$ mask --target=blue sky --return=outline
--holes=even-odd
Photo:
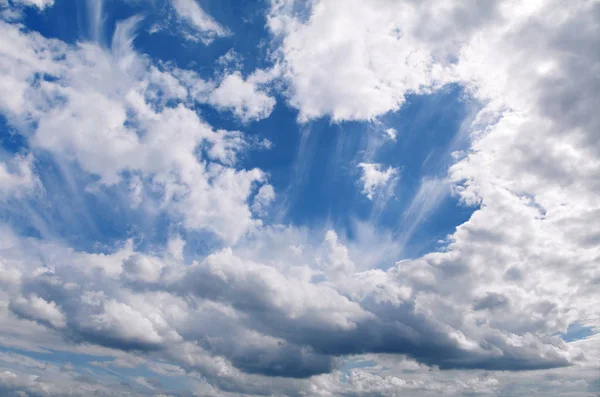
[[[0,93],[0,357],[0,394],[21,395],[299,396],[472,395],[589,396],[596,392],[599,318],[597,292],[599,246],[598,139],[597,50],[598,2],[582,0],[569,9],[559,3],[525,5],[509,0],[470,2],[351,1],[343,7],[335,1],[89,0],[0,0],[0,70],[5,78]]]

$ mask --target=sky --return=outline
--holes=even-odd
[[[600,397],[600,90],[600,2],[596,0],[437,0],[0,0],[0,395],[9,397],[118,396],[274,396],[380,397],[477,396],[504,397],[537,396]]]

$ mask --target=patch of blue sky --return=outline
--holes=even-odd
[[[93,365],[92,363],[98,361],[106,361],[111,360],[115,357],[109,356],[100,356],[57,350],[47,350],[47,352],[22,350],[23,349],[14,348],[0,345],[0,351],[19,354],[42,362],[46,362],[61,366],[69,363],[76,366]]]
[[[276,202],[277,221],[312,227],[330,226],[352,239],[355,221],[369,221],[381,228],[387,229],[397,236],[402,236],[411,220],[406,214],[419,191],[423,182],[430,179],[443,181],[452,162],[451,152],[467,148],[461,127],[463,120],[471,114],[474,106],[458,86],[451,86],[434,94],[409,97],[406,104],[398,111],[381,118],[381,124],[399,131],[396,141],[385,138],[381,125],[365,122],[331,123],[326,117],[298,127],[295,123],[295,111],[278,103],[270,118],[251,125],[243,131],[271,140],[274,149],[258,152],[249,152],[242,163],[246,167],[258,166],[269,173],[271,182],[280,196]],[[437,242],[469,218],[474,209],[460,204],[456,198],[444,193],[435,207],[428,210],[413,229],[406,243],[405,256],[415,256],[435,248]],[[359,183],[360,171],[356,166],[361,162],[374,162],[399,169],[399,179],[392,196],[376,215],[376,204],[363,195]]]
[[[215,61],[232,49],[242,57],[241,70],[245,76],[258,68],[269,67],[271,63],[267,55],[269,48],[267,39],[265,10],[268,3],[244,1],[197,2],[218,23],[226,28],[231,34],[224,37],[215,37],[208,45],[200,41],[182,39],[181,28],[193,31],[193,27],[179,19],[169,0],[159,0],[151,2],[127,2],[104,0],[71,1],[57,0],[54,6],[40,13],[28,8],[24,24],[48,37],[57,38],[70,43],[87,40],[96,41],[106,46],[110,43],[114,28],[118,22],[135,15],[143,16],[135,42],[136,49],[157,61],[167,62],[182,68],[192,69],[205,78],[213,77]],[[99,8],[98,4],[102,4],[101,29],[96,27]],[[77,25],[71,22],[76,19]],[[55,23],[62,20],[66,23]]]
[[[341,373],[340,378],[340,383],[346,383],[346,379],[350,374],[352,370],[362,369],[374,367],[377,365],[377,362],[373,360],[351,359],[345,361],[338,369]]]
[[[3,115],[0,115],[0,160],[4,160],[5,157],[8,157],[17,153],[26,151],[28,148],[28,143],[26,137],[19,133],[14,129]]]
[[[27,198],[13,199],[5,206],[0,208],[0,219],[9,224],[16,231],[25,236],[47,239],[53,241],[63,241],[75,249],[90,252],[113,252],[116,245],[129,238],[133,238],[136,245],[142,248],[155,244],[167,242],[169,229],[165,226],[170,224],[164,212],[151,216],[140,209],[132,208],[129,204],[126,182],[110,187],[98,185],[98,178],[82,171],[73,163],[57,162],[53,156],[43,152],[37,154],[34,166],[43,186],[43,192]]]
[[[180,375],[171,376],[153,371],[146,365],[140,365],[132,367],[116,366],[111,364],[111,360],[97,361],[92,360],[85,366],[95,372],[104,372],[106,375],[128,381],[129,384],[137,388],[146,388],[135,383],[135,378],[141,378],[152,379],[159,382],[161,387],[170,391],[185,390],[186,385],[190,380],[185,376],[178,376]]]
[[[42,352],[24,350],[0,345],[0,352],[12,354],[16,357],[26,357],[42,363],[47,363],[84,375],[92,375],[94,380],[109,383],[119,383],[125,381],[135,389],[144,390],[144,386],[137,383],[134,379],[141,377],[158,381],[163,388],[173,391],[184,390],[189,380],[186,376],[166,374],[154,371],[145,364],[134,366],[117,366],[112,363],[115,357],[111,356],[85,354],[67,351],[55,350],[49,350]],[[39,375],[43,376],[45,371],[41,367]],[[5,364],[8,369],[13,369],[11,364]],[[158,366],[161,362],[154,362]]]
[[[74,44],[84,38],[81,34],[87,25],[88,21],[84,12],[85,1],[74,1],[56,0],[55,6],[46,8],[42,12],[35,7],[26,7],[23,11],[23,16],[22,23],[26,28],[39,33],[45,37],[58,39],[67,43]]]
[[[592,327],[588,327],[577,323],[573,323],[575,324],[570,324],[568,328],[566,333],[560,335],[561,339],[562,339],[566,342],[573,342],[579,340],[585,339],[597,333],[595,331]]]

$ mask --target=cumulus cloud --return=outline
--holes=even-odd
[[[438,255],[435,266],[447,266],[460,277],[477,273],[486,278],[485,285],[505,286],[489,292],[479,284],[480,297],[488,292],[517,294],[520,304],[511,310],[532,310],[539,313],[532,322],[520,316],[513,332],[542,326],[549,332],[561,330],[569,320],[558,313],[574,309],[583,317],[590,318],[591,296],[583,297],[577,303],[554,291],[566,291],[566,284],[559,287],[556,280],[557,263],[570,263],[579,275],[572,281],[583,288],[596,277],[591,267],[595,253],[596,228],[592,221],[597,210],[597,118],[591,108],[598,98],[589,91],[597,86],[598,78],[592,73],[598,61],[598,52],[585,49],[598,42],[592,32],[597,28],[598,3],[582,1],[565,14],[553,3],[522,4],[510,1],[469,4],[455,1],[434,9],[432,3],[384,2],[363,3],[343,10],[326,1],[319,1],[306,13],[293,2],[274,2],[270,22],[273,31],[281,40],[280,55],[290,87],[290,102],[307,119],[328,115],[335,119],[368,118],[397,108],[407,92],[424,92],[401,86],[420,76],[423,80],[417,85],[426,90],[451,81],[461,84],[484,106],[471,126],[473,145],[467,156],[449,169],[454,190],[465,203],[483,206],[453,236],[447,252]],[[401,51],[388,50],[397,44],[424,56],[418,72],[413,75],[410,57]],[[395,67],[395,72],[378,72],[379,51],[391,54],[380,59]],[[419,207],[426,208],[431,199],[425,188],[437,184],[425,183]],[[536,294],[529,292],[540,280],[555,285],[545,287]],[[307,38],[317,34],[326,38],[317,45]],[[517,271],[525,278],[503,284]],[[371,34],[382,38],[365,50]],[[587,238],[578,232],[584,222],[588,228]],[[398,97],[385,95],[384,89],[390,86]],[[369,31],[355,38],[362,26]],[[334,26],[340,35],[327,34]],[[558,13],[565,16],[554,26]],[[409,211],[411,218],[421,212]],[[314,64],[303,63],[310,57]],[[566,226],[572,233],[561,232]],[[550,247],[564,247],[559,252]],[[462,18],[469,23],[457,23]],[[575,40],[586,45],[574,45]]]
[[[279,49],[283,70],[283,75],[289,82],[289,102],[300,111],[299,119],[305,121],[327,115],[336,120],[370,120],[385,112],[399,109],[407,93],[426,93],[448,81],[448,72],[446,66],[434,61],[434,55],[414,39],[411,31],[420,26],[418,4],[411,2],[376,1],[372,2],[353,1],[343,8],[335,1],[318,1],[306,12],[301,5],[293,1],[274,1],[268,21],[268,25],[274,35],[281,38],[281,45]],[[428,23],[434,25],[440,22],[436,20]],[[444,22],[444,14],[438,18]]]
[[[65,316],[56,306],[55,302],[48,302],[37,296],[33,295],[26,298],[20,297],[11,302],[11,310],[21,316],[30,319],[47,323],[53,327],[59,328],[65,326]]]
[[[16,257],[7,252],[5,258],[18,265],[23,279],[16,289],[26,295],[41,294],[60,305],[65,315],[60,324],[69,324],[63,336],[112,348],[154,352],[184,365],[203,370],[208,364],[188,361],[181,354],[192,344],[200,343],[202,349],[222,357],[241,372],[302,378],[331,371],[334,357],[368,352],[405,354],[421,362],[443,368],[532,369],[568,365],[572,353],[567,345],[556,337],[543,341],[531,333],[511,334],[503,323],[479,325],[464,310],[458,301],[454,307],[442,301],[457,298],[443,288],[454,275],[442,267],[438,270],[415,263],[401,262],[387,271],[356,272],[348,250],[331,231],[324,235],[323,268],[328,276],[326,282],[314,282],[311,276],[295,270],[302,262],[289,260],[279,268],[259,262],[256,254],[241,247],[239,256],[230,248],[210,255],[203,261],[184,266],[166,253],[154,257],[132,252],[127,246],[100,261],[92,255],[80,253],[75,261],[65,248],[44,246],[32,241],[19,243],[22,249],[28,245],[32,257],[54,256],[55,269],[27,273],[26,268],[43,265],[44,259],[30,263],[15,249]],[[45,301],[35,306],[30,298],[29,306],[19,300],[12,312],[22,318],[51,321],[58,316],[54,305]],[[228,328],[230,337],[222,335],[222,328]],[[425,309],[419,306],[430,300]],[[256,355],[264,357],[256,363]]]
[[[390,167],[384,168],[384,165],[375,163],[359,163],[358,166],[361,169],[362,173],[360,180],[363,186],[362,192],[371,200],[377,192],[387,186],[398,173],[398,169]]]
[[[266,118],[269,116],[275,104],[275,99],[259,89],[253,76],[245,80],[238,71],[224,77],[217,88],[211,92],[208,102],[219,109],[230,110],[239,118],[243,121],[248,121]]]

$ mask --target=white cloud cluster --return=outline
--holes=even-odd
[[[414,38],[411,30],[421,27],[421,13],[429,10],[415,2],[400,2],[381,0],[367,2],[358,0],[348,2],[343,8],[334,0],[317,1],[311,7],[294,1],[274,1],[268,23],[271,30],[282,42],[279,52],[283,66],[283,76],[288,79],[290,103],[300,111],[299,119],[305,121],[327,115],[336,120],[359,120],[372,119],[385,112],[399,109],[407,93],[426,93],[449,81],[447,65],[436,62],[434,55]],[[450,23],[445,20],[447,12],[440,7],[441,15],[426,24],[432,26],[441,23]],[[473,8],[465,5],[464,9],[467,13]]]
[[[230,110],[239,118],[243,121],[257,120],[268,117],[272,110],[275,104],[275,99],[267,94],[259,90],[256,82],[254,76],[251,76],[245,81],[239,72],[235,72],[225,76],[217,88],[211,92],[208,102],[219,109]]]
[[[371,200],[372,200],[377,191],[385,187],[398,173],[398,169],[389,166],[386,170],[382,164],[372,163],[359,163],[358,166],[361,169],[362,173],[360,180],[363,186],[362,192]]]
[[[419,87],[435,87],[444,82],[458,82],[483,105],[471,128],[472,151],[449,170],[456,193],[467,203],[482,205],[470,220],[458,229],[446,253],[436,254],[440,265],[453,262],[469,275],[480,272],[483,279],[478,287],[483,295],[492,286],[520,302],[549,310],[536,316],[548,332],[564,331],[568,322],[594,318],[593,297],[578,293],[589,290],[598,276],[593,268],[598,246],[597,214],[600,207],[597,179],[600,174],[598,130],[599,120],[594,110],[598,105],[598,51],[590,50],[599,44],[597,35],[599,6],[596,1],[581,1],[566,9],[554,2],[451,2],[439,7],[432,2],[361,2],[345,9],[325,0],[315,3],[308,13],[292,1],[275,1],[270,16],[270,27],[281,40],[280,55],[290,87],[290,101],[305,119],[329,115],[335,119],[369,118],[397,108],[406,93],[418,90],[401,86],[420,76]],[[411,58],[415,54],[423,54],[415,75]],[[559,262],[567,267],[564,279],[556,277]],[[394,71],[379,70],[380,58]],[[385,94],[386,87],[393,87],[397,98]],[[516,329],[531,329],[532,324],[522,324]],[[379,38],[368,45],[371,35]],[[403,50],[392,50],[390,46],[399,46]],[[578,285],[574,291],[568,285]]]
[[[499,390],[500,383],[487,375],[469,375],[469,381],[455,381],[439,373],[433,381],[414,374],[428,371],[412,360],[446,369],[524,369],[560,367],[572,362],[585,374],[597,353],[584,358],[581,349],[549,336],[537,336],[536,313],[549,308],[508,301],[503,309],[508,315],[494,323],[485,313],[495,310],[493,305],[481,306],[476,281],[481,275],[461,272],[458,264],[443,263],[443,254],[432,254],[421,260],[400,262],[388,270],[358,271],[350,252],[368,256],[368,245],[356,251],[345,246],[334,232],[326,232],[322,244],[307,230],[266,228],[248,240],[187,265],[177,258],[182,242],[175,238],[164,251],[151,254],[137,253],[129,243],[108,256],[73,251],[68,247],[15,237],[8,229],[1,230],[5,245],[0,251],[4,265],[3,274],[13,273],[0,298],[2,312],[1,341],[27,336],[28,348],[73,349],[71,342],[85,342],[99,348],[93,354],[129,358],[132,367],[167,361],[176,367],[202,377],[217,390],[246,394],[271,394],[300,395],[307,392],[361,395],[366,392],[392,396],[398,389],[457,395],[470,392],[492,393]],[[341,383],[335,357],[367,352],[401,354],[411,357],[412,375],[352,370]],[[266,384],[263,376],[279,376]],[[518,314],[517,322],[507,319]],[[384,361],[381,365],[398,370]],[[454,282],[462,286],[458,294]],[[5,379],[3,387],[13,384]],[[288,245],[274,244],[284,240]]]
[[[189,72],[159,69],[132,49],[132,40],[139,18],[132,18],[117,25],[110,53],[92,44],[82,44],[74,48],[57,41],[47,40],[38,35],[22,33],[17,26],[3,24],[2,67],[6,72],[3,87],[0,91],[0,105],[12,123],[31,135],[30,141],[35,149],[48,151],[58,157],[76,161],[84,171],[100,176],[103,184],[110,185],[121,182],[123,172],[138,173],[151,184],[146,188],[163,191],[162,206],[179,213],[188,228],[210,230],[226,240],[234,240],[256,223],[247,201],[254,188],[266,181],[264,173],[258,169],[238,170],[232,167],[239,152],[245,150],[246,144],[239,132],[216,130],[201,120],[189,104],[189,100],[203,100],[197,91],[213,84],[196,79],[190,87]],[[252,106],[268,103],[272,106],[273,99],[250,88],[239,111],[243,117],[265,117],[270,112]],[[33,177],[22,160],[19,173],[10,173],[3,167],[0,174],[7,182],[2,189],[30,185]],[[206,147],[208,162],[198,158],[196,149]],[[227,101],[227,94],[217,89],[219,101]],[[144,189],[138,185],[138,196],[134,201],[139,205],[139,193]],[[177,101],[175,106],[166,106],[167,101]],[[37,122],[32,130],[31,121]]]
[[[469,153],[449,170],[455,192],[465,203],[481,205],[469,221],[459,227],[444,252],[426,255],[417,270],[411,260],[403,264],[417,275],[430,266],[451,275],[454,285],[472,285],[473,312],[463,324],[463,333],[469,321],[494,327],[502,323],[514,334],[535,331],[549,334],[566,331],[569,323],[581,323],[597,331],[598,298],[591,292],[598,283],[598,178],[600,174],[597,106],[599,52],[592,49],[600,45],[597,33],[600,8],[596,1],[579,1],[566,8],[559,2],[448,2],[443,6],[433,2],[364,1],[347,8],[322,0],[307,11],[294,1],[274,1],[269,26],[281,42],[279,55],[289,83],[289,102],[299,109],[302,121],[328,115],[335,120],[368,119],[398,108],[406,94],[424,92],[445,83],[459,83],[483,105],[471,127],[472,148]],[[440,297],[422,295],[421,309],[431,313]],[[460,291],[450,286],[453,295],[446,302],[451,308],[460,305]],[[415,69],[410,57],[421,53],[423,62]],[[383,58],[391,71],[382,71],[377,67]],[[584,381],[577,390],[592,390]],[[420,77],[417,89],[409,83]],[[394,96],[385,94],[388,87],[393,87]],[[441,310],[434,317],[447,318]]]

